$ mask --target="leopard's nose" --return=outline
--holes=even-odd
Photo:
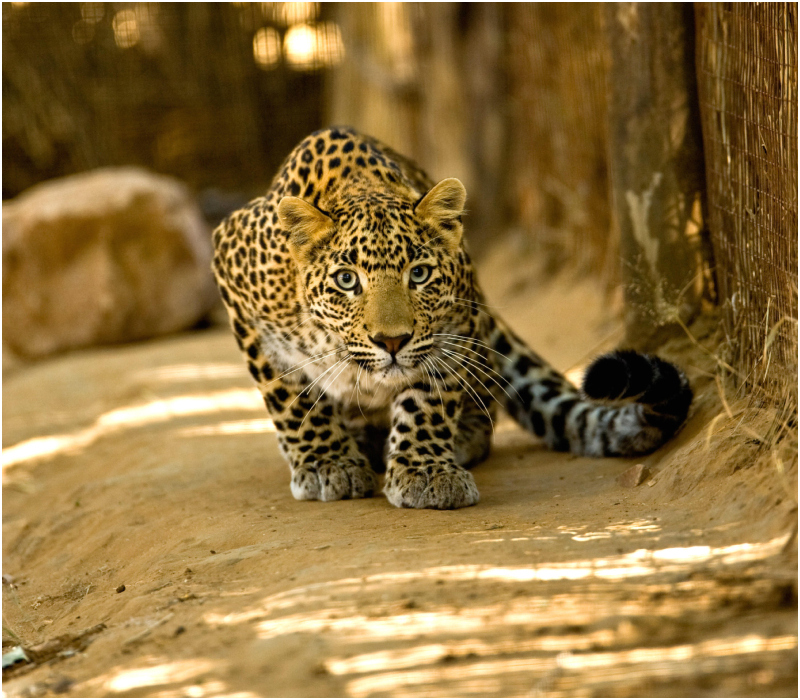
[[[380,333],[373,337],[369,337],[372,343],[390,353],[394,357],[408,342],[411,338],[413,334],[404,334],[391,337]]]

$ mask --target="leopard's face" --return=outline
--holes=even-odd
[[[458,274],[463,274],[457,250],[441,239],[439,232],[417,217],[410,202],[383,200],[376,202],[360,202],[354,213],[340,212],[332,213],[333,229],[323,244],[299,259],[300,274],[310,311],[317,320],[347,351],[352,361],[383,382],[398,383],[413,381],[435,369],[437,360],[431,353],[436,344],[437,334],[445,332],[455,310]]]

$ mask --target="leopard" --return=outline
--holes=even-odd
[[[266,193],[231,214],[215,228],[212,269],[238,346],[274,424],[279,449],[290,468],[290,490],[295,499],[326,502],[375,496],[383,476],[383,493],[391,505],[404,508],[457,509],[479,503],[479,493],[471,468],[487,458],[499,407],[551,449],[591,457],[632,457],[650,453],[672,438],[686,421],[693,395],[688,379],[677,366],[655,355],[622,348],[600,356],[589,365],[579,388],[527,346],[485,301],[464,237],[466,189],[457,177],[434,182],[416,163],[380,141],[348,127],[331,127],[309,134],[286,157]]]

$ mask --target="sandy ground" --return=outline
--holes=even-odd
[[[214,329],[132,346],[81,352],[15,371],[3,383],[3,647],[24,646],[34,662],[4,674],[6,696],[637,696],[797,696],[796,469],[780,470],[764,459],[757,441],[722,412],[712,359],[684,337],[662,349],[686,366],[698,394],[690,423],[671,445],[642,461],[649,471],[641,486],[621,486],[617,479],[637,461],[584,459],[548,452],[505,418],[500,422],[492,456],[474,472],[483,500],[473,508],[449,512],[396,510],[382,497],[325,504],[293,501],[269,421],[227,329]],[[513,325],[560,369],[573,368],[599,347],[619,342],[621,335],[613,306],[589,282],[562,278],[543,288],[489,259],[487,291]],[[701,343],[714,321],[695,328]]]

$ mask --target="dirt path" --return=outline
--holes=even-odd
[[[382,498],[325,504],[294,501],[267,417],[226,330],[212,330],[135,346],[81,353],[18,371],[4,383],[3,434],[4,448],[4,649],[21,642],[39,663],[6,674],[3,691],[8,696],[453,696],[714,695],[797,696],[796,541],[789,539],[797,505],[775,474],[730,468],[733,451],[746,468],[749,455],[733,440],[725,453],[725,434],[713,435],[722,461],[710,461],[708,424],[715,411],[703,357],[688,363],[699,394],[695,416],[672,446],[644,461],[652,475],[635,489],[616,483],[633,461],[581,459],[546,451],[506,419],[500,424],[492,457],[474,472],[483,498],[477,507],[451,512],[396,510]],[[585,284],[554,288],[532,304],[522,281],[505,277],[492,298],[504,298],[507,318],[524,310],[530,323],[520,330],[563,370],[577,362],[602,338],[615,339],[613,318]]]

